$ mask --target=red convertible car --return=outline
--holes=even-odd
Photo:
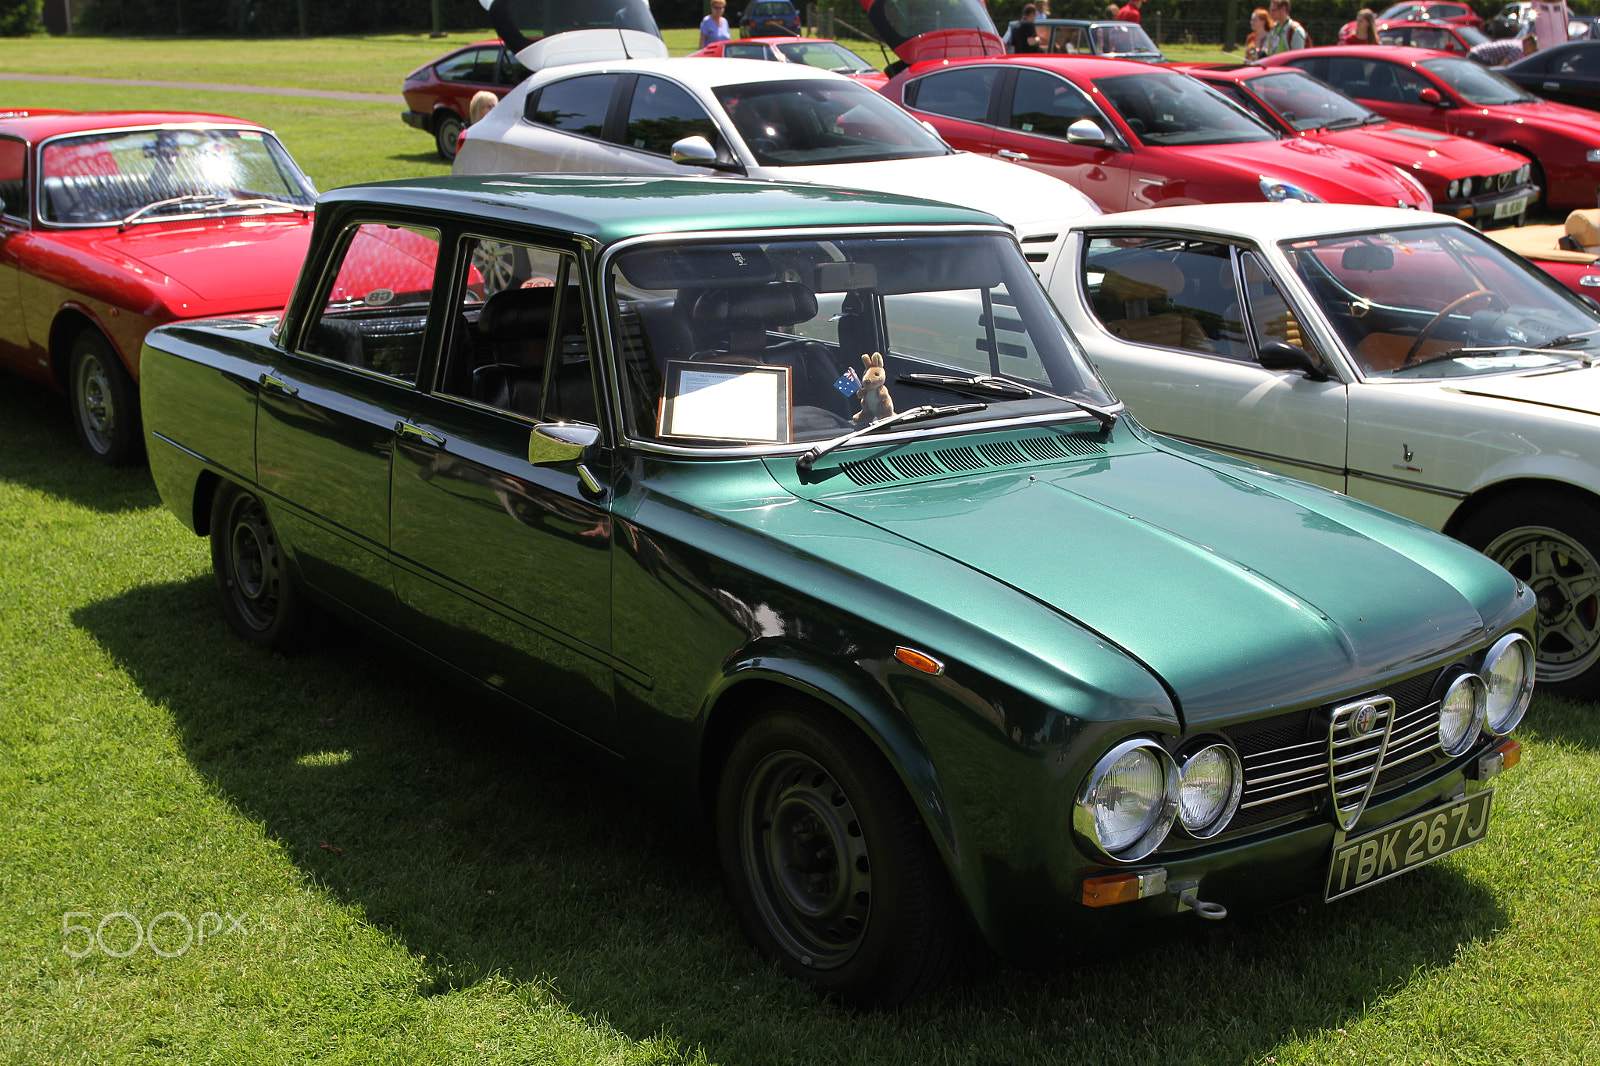
[[[1015,55],[919,64],[893,78],[882,92],[934,127],[952,147],[1012,161],[1062,179],[1085,193],[1105,212],[1184,204],[1291,199],[1433,209],[1431,198],[1421,182],[1389,164],[1349,150],[1311,140],[1283,138],[1205,84],[1184,72],[1129,60],[1081,56]]]
[[[1519,154],[1473,140],[1392,121],[1300,70],[1291,67],[1221,66],[1185,68],[1281,133],[1351,149],[1393,164],[1423,182],[1433,200],[1435,209],[1481,226],[1521,224],[1540,190],[1530,182],[1531,163]]]
[[[306,253],[316,190],[272,133],[259,125],[223,116],[185,113],[0,111],[0,367],[69,394],[79,437],[92,456],[111,466],[135,462],[143,454],[137,388],[141,344],[149,328],[176,320],[281,310]]]
[[[1600,178],[1600,113],[1542,100],[1490,70],[1466,58],[1439,51],[1381,46],[1337,46],[1282,53],[1260,60],[1268,66],[1286,65],[1302,69],[1393,120],[1467,137],[1516,151],[1532,159],[1532,181],[1543,188],[1545,205],[1555,210],[1594,206]]]

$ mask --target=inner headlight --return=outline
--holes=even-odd
[[[1525,164],[1517,171],[1517,184],[1527,184],[1531,179],[1531,164]]]
[[[1225,828],[1237,809],[1242,791],[1242,769],[1239,757],[1230,745],[1215,742],[1195,752],[1182,761],[1180,772],[1179,815],[1182,826],[1192,837],[1203,838],[1214,836]]]
[[[1486,685],[1486,725],[1497,737],[1507,734],[1520,723],[1531,700],[1535,678],[1534,654],[1530,642],[1520,634],[1508,634],[1495,644],[1486,655],[1482,675]]]
[[[1321,198],[1292,183],[1268,177],[1263,175],[1259,180],[1259,189],[1267,201],[1284,201],[1323,202]]]
[[[1459,198],[1461,183],[1460,179],[1453,179],[1448,186],[1448,198],[1453,200]]]
[[[1099,760],[1080,788],[1074,819],[1075,829],[1109,858],[1121,861],[1136,861],[1154,851],[1166,837],[1177,815],[1179,795],[1179,772],[1172,756],[1152,740],[1135,738],[1118,743]]]
[[[1471,197],[1474,187],[1474,179],[1469,177],[1462,180],[1462,197]]]
[[[1452,680],[1441,702],[1438,732],[1441,747],[1447,755],[1456,756],[1467,750],[1475,740],[1484,720],[1486,686],[1482,678],[1474,674],[1462,673]]]

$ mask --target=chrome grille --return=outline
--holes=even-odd
[[[1228,829],[1239,830],[1325,809],[1343,826],[1353,825],[1371,795],[1429,772],[1442,758],[1437,733],[1439,703],[1431,694],[1441,671],[1435,670],[1385,686],[1385,690],[1362,698],[1260,719],[1223,729],[1241,757],[1245,781],[1240,807]],[[1374,709],[1367,730],[1356,736],[1349,727],[1355,715],[1366,705]]]

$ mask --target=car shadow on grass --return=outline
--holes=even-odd
[[[5,427],[8,445],[0,451],[0,479],[106,514],[147,508],[161,503],[147,468],[143,465],[114,469],[92,460],[75,434],[70,405],[64,396],[8,372],[0,370],[0,425]]]
[[[443,994],[494,979],[557,1000],[589,1021],[639,1040],[663,1036],[722,1062],[1102,1062],[1216,1063],[1257,1060],[1299,1034],[1342,1026],[1451,961],[1465,944],[1494,937],[1508,920],[1490,893],[1448,865],[1431,866],[1329,907],[1314,899],[1222,923],[1180,922],[1137,946],[1043,970],[1019,970],[989,959],[976,959],[957,980],[897,1012],[858,1016],[810,995],[759,958],[740,936],[717,883],[716,857],[700,828],[585,762],[532,727],[432,677],[409,656],[337,626],[309,653],[287,658],[244,646],[216,616],[208,580],[145,587],[79,609],[73,619],[109,652],[151,703],[168,709],[191,765],[251,822],[259,822],[312,882],[397,939],[427,970],[422,995]]]

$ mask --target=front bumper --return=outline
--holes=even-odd
[[[1449,200],[1436,200],[1435,210],[1467,221],[1480,228],[1517,225],[1522,221],[1527,210],[1537,202],[1541,189],[1534,184],[1524,184],[1467,199]]]

